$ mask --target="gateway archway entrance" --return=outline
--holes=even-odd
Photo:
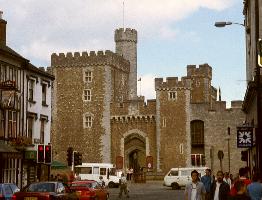
[[[127,169],[131,169],[131,168],[136,172],[140,171],[140,169],[146,166],[146,139],[142,136],[138,134],[134,133],[132,133],[124,139],[125,161],[125,168]]]

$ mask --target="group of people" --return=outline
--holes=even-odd
[[[211,176],[211,170],[206,168],[206,174],[199,179],[199,174],[195,169],[191,173],[192,182],[188,183],[185,188],[185,200],[262,200],[262,190],[261,177],[257,174],[252,175],[252,182],[248,177],[248,172],[246,168],[240,168],[238,176],[234,179],[228,175],[230,173],[223,173],[223,171],[218,171],[215,176],[217,177]]]

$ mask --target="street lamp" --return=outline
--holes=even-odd
[[[245,25],[241,23],[231,22],[215,22],[214,26],[221,28],[221,27],[225,27],[225,26],[234,24],[244,26],[245,28]]]

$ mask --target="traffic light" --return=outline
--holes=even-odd
[[[81,165],[82,163],[82,154],[78,152],[74,152],[74,165],[76,166],[77,165]]]
[[[73,152],[73,148],[71,147],[69,147],[67,151],[67,158],[68,166],[72,166],[72,162],[73,158],[72,160]]]
[[[45,145],[45,163],[47,164],[51,164],[52,160],[52,150],[51,145]]]
[[[45,162],[45,158],[44,154],[45,152],[44,145],[38,145],[37,154],[37,163],[44,163]]]
[[[83,154],[79,153],[78,160],[78,165],[82,165],[82,155]]]
[[[248,159],[248,151],[241,151],[241,159],[242,161],[246,161],[247,163]]]

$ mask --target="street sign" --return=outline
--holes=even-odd
[[[222,160],[224,158],[224,154],[222,150],[219,150],[218,152],[218,156],[219,160]]]
[[[252,147],[253,143],[253,127],[237,127],[237,147],[240,148],[247,148]]]

